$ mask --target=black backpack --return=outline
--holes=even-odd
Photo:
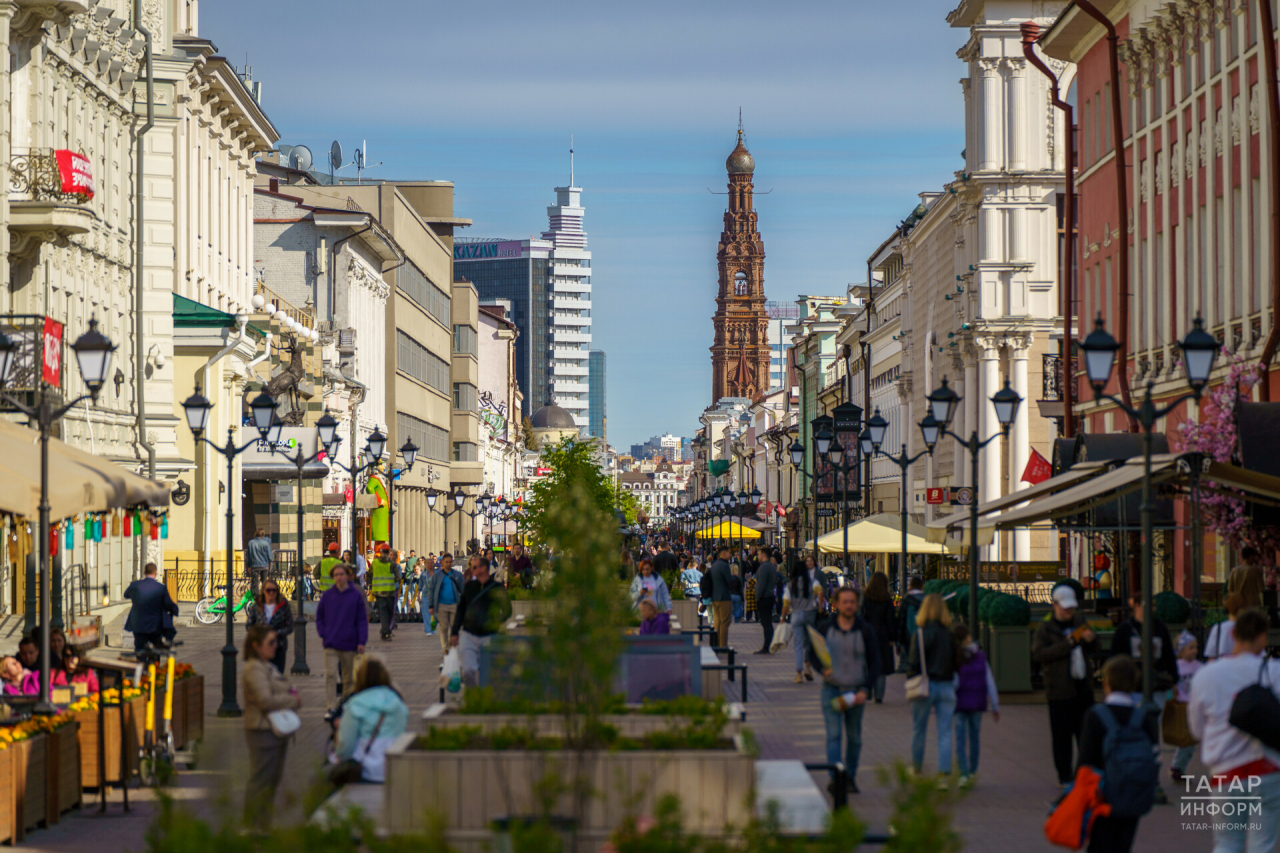
[[[1269,658],[1264,655],[1257,683],[1245,688],[1235,695],[1228,718],[1230,725],[1261,741],[1264,745],[1273,750],[1280,749],[1280,704],[1270,684]]]
[[[1141,724],[1148,710],[1145,706],[1134,707],[1127,722],[1121,727],[1109,706],[1101,704],[1094,706],[1096,714],[1107,730],[1104,742],[1104,764],[1101,789],[1104,801],[1111,805],[1111,814],[1118,817],[1140,817],[1150,811],[1154,804],[1158,785],[1159,767],[1154,744]]]
[[[709,567],[708,571],[702,575],[699,584],[700,592],[702,599],[711,600],[714,589],[714,584],[711,573],[713,569]]]

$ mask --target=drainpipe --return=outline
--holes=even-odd
[[[211,484],[217,476],[212,467],[211,450],[207,444],[201,443],[200,447],[202,468],[205,473],[205,506],[203,526],[204,576],[208,585],[212,576],[211,551],[209,546],[213,535],[212,524],[214,514],[211,510],[210,498]],[[207,394],[211,392],[209,380],[210,368],[246,341],[248,318],[239,314],[236,319],[239,329],[238,334],[221,350],[208,360],[201,369],[201,381]],[[230,482],[227,483],[228,500],[232,499]],[[231,549],[231,543],[227,542],[227,548]],[[210,593],[207,588],[204,593]]]
[[[1060,308],[1064,321],[1060,360],[1063,372],[1062,390],[1064,415],[1063,428],[1064,437],[1071,438],[1075,435],[1074,413],[1075,379],[1072,367],[1074,326],[1075,220],[1075,184],[1074,111],[1072,106],[1060,97],[1059,81],[1035,51],[1035,42],[1040,38],[1040,26],[1028,20],[1021,25],[1023,53],[1029,62],[1049,79],[1052,104],[1062,110],[1065,121],[1065,193],[1063,214],[1065,223],[1064,246],[1060,269]]]
[[[145,190],[144,169],[144,136],[154,125],[154,79],[152,59],[152,35],[144,25],[141,5],[143,0],[133,0],[134,27],[143,35],[145,42],[144,54],[147,98],[147,118],[136,134],[135,170],[134,303],[135,402],[137,442],[147,455],[147,476],[153,481],[156,477],[156,450],[147,438],[144,387],[145,361],[144,312],[144,202]],[[144,562],[148,547],[146,537],[139,537],[138,563]],[[133,578],[141,578],[140,565],[134,566]]]
[[[1276,323],[1276,306],[1280,304],[1280,88],[1277,83],[1277,52],[1274,36],[1275,28],[1270,2],[1259,2],[1259,7],[1263,66],[1260,76],[1265,87],[1268,135],[1268,155],[1270,159],[1270,221],[1270,256],[1272,323],[1260,361],[1262,371],[1260,397],[1263,402],[1271,401],[1269,370],[1280,341],[1280,328]]]
[[[1128,196],[1118,53],[1118,36],[1113,23],[1088,0],[1075,0],[1075,5],[1103,26],[1107,33],[1108,63],[1111,86],[1111,116],[1118,215],[1119,239],[1117,243],[1117,279],[1120,291],[1118,329],[1115,336],[1119,344],[1117,359],[1120,368],[1118,378],[1121,399],[1124,405],[1133,409],[1127,372],[1128,368],[1129,303],[1131,298],[1128,232]],[[1129,415],[1129,432],[1138,432],[1137,420]]]

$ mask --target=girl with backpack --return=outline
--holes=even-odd
[[[954,678],[956,695],[955,722],[955,740],[960,776],[959,783],[962,788],[970,787],[974,783],[979,759],[981,719],[989,704],[994,721],[999,722],[1000,716],[998,694],[993,675],[984,653],[972,638],[967,626],[958,622],[952,625],[953,642],[956,648],[956,673]]]

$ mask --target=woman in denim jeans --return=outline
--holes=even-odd
[[[793,565],[789,582],[783,588],[783,619],[790,617],[793,634],[792,642],[795,653],[796,669],[795,684],[805,680],[813,681],[814,675],[806,657],[810,641],[806,628],[815,624],[819,604],[822,598],[822,586],[818,576],[814,557],[807,557],[804,565],[797,563]]]
[[[916,631],[904,641],[909,643],[909,657],[908,678],[924,673],[928,676],[929,690],[927,697],[912,700],[913,727],[912,748],[912,763],[914,771],[919,774],[923,768],[928,719],[931,711],[936,710],[937,718],[938,766],[939,786],[944,788],[952,767],[953,717],[956,705],[956,694],[953,679],[955,672],[955,649],[950,629],[951,618],[940,595],[930,594],[925,597],[916,618]],[[920,663],[923,646],[924,666]]]

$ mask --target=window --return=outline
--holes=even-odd
[[[453,349],[454,353],[470,355],[478,355],[477,340],[477,331],[468,325],[453,325],[454,338]]]
[[[450,383],[450,372],[449,363],[433,353],[402,331],[397,329],[397,369],[443,393],[449,393]]]
[[[435,426],[403,412],[397,412],[397,438],[410,438],[420,447],[419,456],[429,459],[444,462],[449,460],[450,435],[448,430]]]
[[[447,327],[451,325],[450,296],[436,285],[410,261],[401,268],[404,274],[398,278],[398,287],[432,316]]]
[[[473,462],[478,461],[478,449],[476,444],[469,442],[453,442],[453,449],[452,458],[454,462]]]
[[[477,390],[475,386],[467,383],[453,383],[453,409],[463,411],[478,412],[477,395]]]

